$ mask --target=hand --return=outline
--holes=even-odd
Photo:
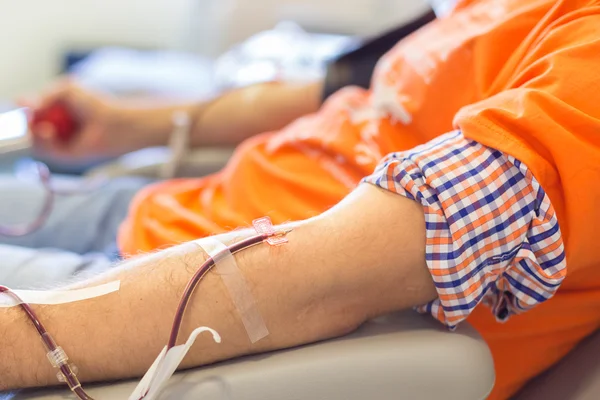
[[[67,161],[96,160],[119,155],[140,148],[140,141],[136,140],[133,130],[128,131],[121,111],[114,100],[107,95],[89,89],[70,79],[64,79],[59,81],[49,89],[35,97],[21,100],[19,104],[30,109],[31,116],[57,104],[63,105],[75,121],[78,129],[68,140],[63,139],[53,124],[46,122],[40,122],[31,125],[34,152],[46,157]]]
[[[166,145],[173,126],[173,116],[175,112],[186,112],[192,120],[191,144],[195,146],[236,145],[245,139],[259,133],[279,129],[297,118],[317,110],[320,102],[321,83],[301,84],[259,84],[220,95],[211,99],[201,99],[182,103],[155,99],[148,101],[119,101],[84,87],[71,80],[61,80],[46,92],[32,99],[21,101],[20,105],[30,108],[33,113],[59,102],[65,106],[77,121],[80,128],[68,141],[63,140],[50,124],[36,124],[33,130],[34,149],[41,155],[66,161],[97,160],[119,155],[146,147]]]

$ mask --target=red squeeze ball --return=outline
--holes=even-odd
[[[57,102],[49,106],[34,113],[32,120],[32,127],[35,128],[35,126],[41,123],[48,123],[54,127],[58,141],[65,143],[71,140],[79,128],[79,124],[73,116],[65,104],[60,102]]]

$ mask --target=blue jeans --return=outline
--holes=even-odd
[[[41,229],[22,237],[0,237],[0,283],[13,288],[38,287],[59,282],[68,279],[77,274],[90,274],[106,270],[117,257],[116,236],[118,227],[126,216],[132,197],[150,181],[140,178],[126,177],[112,180],[95,190],[74,195],[57,195],[50,216]],[[45,195],[40,185],[25,182],[8,175],[0,175],[0,224],[8,226],[35,220]],[[75,180],[74,184],[81,183]]]

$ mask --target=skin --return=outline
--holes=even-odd
[[[52,125],[43,123],[33,127],[32,135],[34,148],[38,154],[65,162],[93,161],[117,156],[146,147],[167,145],[173,126],[173,113],[185,111],[192,120],[191,146],[233,146],[256,134],[279,129],[301,116],[317,111],[321,101],[322,83],[262,83],[224,93],[215,98],[188,102],[163,101],[155,99],[117,99],[83,86],[73,80],[65,79],[59,81],[42,93],[31,98],[23,98],[19,102],[33,113],[57,102],[66,105],[70,112],[81,125],[80,131],[67,143],[58,140]]]
[[[207,336],[198,340],[184,361],[183,368],[201,365],[248,354],[284,348],[347,334],[372,317],[432,301],[437,295],[425,261],[425,227],[422,207],[415,202],[364,183],[339,204],[320,216],[291,224],[295,228],[288,236],[290,242],[281,248],[262,244],[236,254],[236,261],[247,281],[270,333],[266,338],[254,344],[250,343],[240,319],[219,276],[214,272],[209,273],[194,294],[183,324],[180,339],[186,338],[193,329],[201,325],[211,326],[221,334],[224,343],[217,345]],[[118,279],[122,282],[119,292],[85,301],[53,306],[34,306],[50,332],[79,368],[81,381],[86,382],[142,376],[167,341],[175,308],[186,283],[207,256],[196,244],[188,243],[167,250],[133,259],[100,276],[67,287],[91,286]],[[43,348],[35,330],[18,308],[0,309],[0,390],[57,384],[55,374],[45,357]],[[216,236],[224,244],[234,241],[232,234]],[[237,239],[253,233],[249,231],[235,231]]]

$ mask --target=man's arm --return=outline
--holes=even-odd
[[[244,140],[257,134],[281,129],[298,118],[317,111],[321,105],[322,81],[318,80],[310,83],[273,82],[256,84],[226,93],[214,100],[202,105],[202,109],[194,123],[191,141],[193,146],[228,145],[237,145]]]
[[[89,89],[71,80],[61,80],[44,93],[32,99],[21,99],[20,104],[31,109],[32,113],[40,112],[57,103],[64,104],[79,123],[79,131],[67,142],[59,140],[53,124],[39,123],[32,126],[35,149],[46,156],[70,161],[97,159],[116,156],[145,147],[166,145],[170,134],[174,128],[173,117],[176,112],[186,112],[191,120],[191,142],[192,146],[221,145],[233,146],[256,134],[279,129],[299,117],[317,111],[321,103],[322,82],[318,81],[311,83],[261,83],[224,93],[212,99],[198,99],[191,101],[175,102],[171,99],[115,99]]]
[[[151,145],[164,145],[173,127],[172,117],[175,112],[187,112],[192,121],[190,141],[192,146],[235,146],[244,140],[257,134],[279,129],[298,118],[318,110],[321,103],[322,82],[316,81],[311,83],[260,83],[226,92],[212,99],[178,103],[150,100],[137,101],[127,100],[115,102],[113,106],[115,118],[121,128],[135,131],[138,137],[146,137]]]
[[[216,329],[224,339],[221,345],[214,344],[210,339],[198,341],[184,362],[184,367],[196,366],[242,355],[287,347],[342,335],[353,330],[366,320],[381,314],[425,303],[437,296],[425,262],[425,227],[422,207],[417,203],[365,183],[338,205],[320,216],[297,224],[285,246],[273,248],[264,244],[239,253],[235,259],[246,278],[270,333],[266,338],[252,345],[249,341],[240,319],[219,276],[211,272],[198,287],[184,319],[180,338],[187,337],[194,328],[203,325]],[[52,306],[36,306],[41,319],[80,370],[80,377],[85,381],[124,378],[142,375],[167,341],[175,309],[184,286],[206,256],[195,244],[185,244],[178,247],[127,262],[117,269],[84,283],[88,286],[116,279],[121,279],[121,290],[117,293],[81,302]],[[55,374],[45,357],[45,352],[34,329],[18,308],[0,310],[0,389],[56,384]],[[227,243],[233,235],[223,235],[219,239]]]

